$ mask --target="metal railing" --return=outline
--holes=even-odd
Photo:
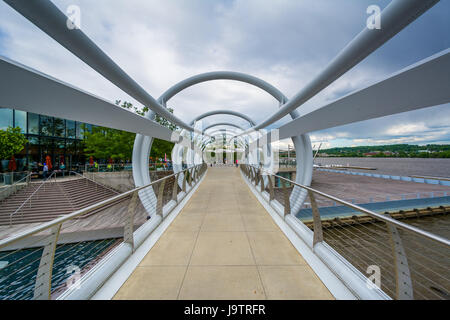
[[[95,181],[94,175],[93,174],[92,178],[89,178],[86,173],[84,175],[74,171],[69,171],[69,176],[68,174],[69,178],[71,174],[72,174],[81,178],[92,182],[96,185],[99,185],[109,190],[114,193],[118,194],[119,192],[116,190],[98,181]]]
[[[95,165],[85,164],[84,167],[84,172],[113,172],[132,171],[132,165],[130,164],[99,164]],[[162,162],[160,163],[149,163],[149,170],[155,170],[161,169],[161,171],[167,170],[171,170],[171,166],[169,166]]]
[[[42,181],[39,185],[31,194],[15,211],[10,214],[10,227],[12,224],[12,220],[15,215],[16,214],[21,211],[22,207],[23,208],[28,202],[31,208],[31,206],[33,197],[38,194],[38,191],[42,188],[44,188],[45,191],[45,185],[50,182],[52,181],[52,177],[54,177],[54,181],[56,181],[56,176],[55,172],[52,172],[46,179]]]
[[[24,187],[28,186],[31,180],[32,173],[28,173],[26,176],[17,181],[10,185],[7,185],[0,190],[0,200],[2,200],[2,201],[8,197],[14,194],[18,191]]]
[[[274,175],[252,165],[241,164],[241,169],[243,173],[260,194],[264,195],[269,203],[278,202],[283,209],[280,213],[285,220],[288,216],[295,217],[295,212],[291,212],[290,199],[292,189],[287,187],[288,183],[307,192],[312,210],[312,223],[310,227],[313,233],[312,250],[320,243],[325,243],[334,250],[361,273],[364,277],[378,276],[379,281],[374,284],[393,299],[450,299],[450,242],[445,235],[441,236],[423,229],[421,223],[426,223],[425,217],[408,224],[396,220],[388,215],[377,213],[307,186],[302,185],[281,176]],[[319,199],[325,199],[350,208],[357,214],[350,219],[341,219],[337,217],[330,221],[322,221],[317,203]],[[283,181],[283,198],[282,202],[276,200],[273,185],[274,176]],[[440,225],[444,225],[444,234],[448,228],[450,220],[444,215]],[[305,225],[296,218],[297,223]]]
[[[14,172],[10,172],[0,173],[0,186],[13,184],[18,181],[23,179],[23,178],[29,174],[29,171],[12,171]]]
[[[201,164],[167,176],[144,186],[125,192],[71,213],[27,229],[0,241],[0,261],[6,262],[6,266],[0,267],[0,299],[54,299],[73,294],[77,300],[89,298],[153,231],[196,185],[207,170],[206,164]]]

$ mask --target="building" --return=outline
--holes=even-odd
[[[92,125],[69,120],[46,116],[8,108],[0,108],[0,129],[5,130],[8,126],[15,127],[20,127],[28,140],[27,145],[19,154],[15,155],[17,166],[17,171],[38,170],[40,164],[44,163],[47,156],[51,156],[52,166],[57,168],[63,161],[67,169],[74,168],[78,165],[84,165],[86,160],[83,151],[82,140],[83,142],[83,128],[91,131]],[[1,159],[1,170],[5,171],[8,166],[9,159]]]

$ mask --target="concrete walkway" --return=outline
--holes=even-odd
[[[270,216],[251,192],[241,176],[238,168],[224,167],[222,168],[208,168],[207,176],[184,208],[117,293],[113,299],[333,299],[333,297],[274,222]]]

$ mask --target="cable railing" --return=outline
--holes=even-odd
[[[56,181],[56,173],[52,172],[46,179],[42,181],[39,185],[31,194],[15,211],[10,214],[10,226],[12,225],[12,221],[14,216],[19,212],[21,211],[23,207],[29,203],[30,207],[31,207],[33,197],[38,194],[39,190],[43,187],[45,191],[45,185],[48,183],[52,181],[52,177],[54,177],[54,181]]]
[[[96,291],[148,237],[195,187],[206,172],[206,164],[201,164],[164,177],[149,184],[117,195],[79,210],[61,216],[51,221],[29,227],[23,231],[0,241],[0,260],[3,264],[0,268],[0,299],[61,299],[69,297],[73,299],[86,299],[91,297]]]
[[[344,264],[348,264],[357,269],[360,275],[380,289],[392,299],[450,299],[450,242],[446,237],[424,230],[422,224],[436,224],[436,220],[431,222],[429,217],[423,218],[419,217],[414,221],[406,223],[395,220],[388,214],[378,213],[304,185],[299,184],[284,177],[271,174],[260,168],[251,165],[241,164],[241,170],[248,180],[272,207],[279,208],[278,212],[284,219],[292,221],[303,228],[307,226],[312,234],[311,248],[319,255],[323,247],[341,257]],[[296,212],[291,212],[291,189],[288,185],[307,193],[311,209],[311,217],[312,223],[306,225],[295,217]],[[317,202],[326,200],[337,203],[353,210],[352,219],[343,219],[336,217],[331,220],[323,220]],[[275,198],[274,178],[282,180],[282,191],[283,197],[281,201]],[[438,225],[450,225],[450,220],[447,215],[442,215]],[[337,270],[339,267],[323,258],[324,262],[333,270]],[[339,277],[344,278],[336,272]]]

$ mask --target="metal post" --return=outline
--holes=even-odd
[[[130,202],[128,206],[128,213],[126,222],[124,228],[124,242],[129,244],[130,245],[131,245],[133,252],[134,250],[134,239],[133,235],[134,231],[134,218],[135,210],[137,203],[137,196],[138,192],[134,192],[130,200]]]
[[[262,170],[261,169],[259,173],[259,177],[261,184],[261,193],[263,193],[265,189],[264,181],[263,177],[264,178],[262,174]]]
[[[274,200],[275,198],[274,193],[273,180],[271,175],[268,175],[268,185],[269,189],[270,201]]]
[[[41,258],[36,278],[34,290],[33,300],[50,300],[51,296],[51,288],[52,272],[56,247],[62,223],[61,223],[51,228],[51,233],[47,243],[44,247]]]
[[[183,172],[183,178],[182,187],[182,191],[186,193],[186,184],[187,176],[186,172],[187,170]]]
[[[162,217],[163,217],[163,200],[164,188],[166,180],[167,179],[165,179],[161,181],[159,186],[157,202],[156,213]]]
[[[178,203],[178,196],[177,198],[178,190],[178,183],[179,173],[174,175],[174,179],[175,179],[172,192],[172,200]]]
[[[255,182],[254,180],[255,186],[258,186],[259,182],[260,175],[260,171],[259,169],[255,169]]]
[[[396,285],[396,299],[401,300],[413,300],[413,289],[409,267],[407,258],[406,253],[404,249],[400,235],[396,227],[386,222],[386,225],[390,238],[395,265]]]
[[[187,170],[188,176],[188,181],[187,181],[190,188],[192,185],[192,176],[191,169],[189,169]]]
[[[314,195],[312,191],[308,190],[308,193],[310,200],[312,210],[313,218],[314,235],[313,242],[313,249],[315,245],[315,244],[323,241],[323,233],[320,215],[319,211]]]
[[[290,202],[289,195],[287,187],[287,182],[283,179],[281,179],[280,178],[284,193],[284,217],[286,217],[286,215],[290,214],[291,209],[290,208]]]

